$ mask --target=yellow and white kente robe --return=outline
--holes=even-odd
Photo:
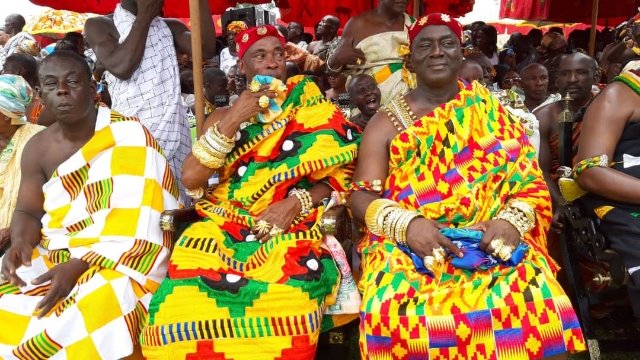
[[[7,283],[0,286],[0,358],[41,359],[47,358],[96,359],[118,359],[132,354],[140,330],[146,320],[149,300],[166,274],[171,238],[164,236],[158,225],[162,211],[177,207],[177,189],[167,162],[155,140],[147,129],[134,118],[127,118],[106,108],[99,108],[95,134],[84,146],[58,167],[48,182],[43,185],[45,215],[42,219],[43,240],[34,250],[31,267],[20,267],[17,274],[29,285],[19,288]],[[33,311],[51,286],[49,282],[39,286],[30,285],[30,281],[68,259],[81,259],[91,265],[65,299],[59,302],[48,315],[39,320]]]

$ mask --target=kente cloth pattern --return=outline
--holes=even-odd
[[[7,58],[14,53],[21,43],[25,41],[35,41],[32,35],[24,31],[17,34],[10,38],[2,49],[0,49],[0,69],[2,69]]]
[[[156,17],[150,24],[143,57],[139,66],[128,80],[121,80],[106,71],[105,75],[112,101],[112,109],[126,116],[135,116],[150,130],[162,149],[170,165],[173,174],[180,175],[185,157],[191,152],[191,142],[190,131],[187,118],[187,107],[182,103],[179,79],[179,72],[175,47],[172,33],[162,18]],[[120,36],[119,42],[123,42],[128,36],[136,17],[118,4],[112,17]],[[184,189],[181,182],[177,181],[183,203],[190,202],[184,193]]]
[[[286,198],[289,191],[295,187],[309,189],[317,182],[325,182],[338,191],[344,191],[351,178],[359,140],[356,129],[346,121],[337,108],[325,100],[318,88],[310,78],[295,77],[288,80],[288,97],[282,105],[283,113],[270,124],[256,123],[239,130],[234,150],[227,156],[225,165],[220,174],[220,184],[213,189],[206,200],[198,202],[196,208],[204,219],[189,226],[177,242],[170,260],[168,276],[152,299],[148,326],[143,330],[141,341],[144,355],[151,359],[197,358],[202,359],[313,359],[324,308],[333,302],[339,279],[338,270],[327,249],[322,247],[322,236],[317,225],[325,209],[318,207],[308,216],[299,216],[291,228],[261,245],[249,231],[255,223],[254,217],[263,212],[268,206]]]
[[[159,286],[166,273],[172,239],[161,231],[158,225],[162,210],[177,208],[177,189],[166,160],[151,133],[134,118],[127,118],[106,108],[99,108],[94,136],[80,149],[58,167],[48,182],[43,185],[45,215],[42,219],[42,241],[34,250],[31,267],[19,267],[18,274],[29,285],[21,288],[8,284],[0,285],[0,323],[12,325],[0,327],[0,358],[40,359],[51,358],[92,359],[119,359],[131,354],[147,315],[152,294]],[[50,283],[31,285],[31,281],[53,267],[71,259],[81,259],[89,264],[89,269],[80,277],[72,290],[42,319],[37,319],[36,306],[50,288]]]
[[[403,208],[417,211],[425,217],[454,228],[461,228],[494,218],[510,198],[521,200],[532,206],[536,213],[536,226],[523,239],[531,249],[517,266],[500,265],[484,270],[470,271],[453,267],[449,260],[434,270],[434,277],[419,274],[410,258],[392,240],[367,234],[360,245],[363,274],[359,285],[363,293],[360,346],[363,359],[515,359],[538,358],[586,349],[579,324],[569,300],[555,279],[556,265],[547,254],[545,235],[549,227],[551,216],[550,198],[532,147],[521,124],[505,110],[486,88],[475,83],[462,88],[453,100],[441,105],[396,136],[390,144],[389,176],[386,181],[383,197],[394,200]]]
[[[361,65],[348,66],[344,73],[349,76],[354,76],[362,73],[370,75],[374,78],[381,92],[381,105],[384,105],[397,96],[406,94],[410,89],[406,79],[409,75],[407,70],[403,68],[403,56],[398,52],[402,45],[408,46],[408,28],[412,23],[412,19],[409,15],[405,14],[405,31],[394,31],[379,33],[361,40],[355,47],[364,52],[367,61]]]
[[[42,126],[31,124],[25,124],[20,126],[5,147],[0,153],[0,229],[9,228],[12,216],[16,206],[21,177],[21,160],[24,147],[29,139],[31,139],[35,134],[44,129]]]
[[[635,296],[630,297],[635,316],[640,318],[640,234],[640,207],[634,204],[611,200],[589,192],[581,202],[600,219],[599,230],[606,234],[612,249],[621,254],[625,266],[630,276],[627,286]],[[614,163],[613,168],[618,171],[635,178],[640,178],[640,122],[634,121],[626,124],[621,134],[612,159]],[[628,70],[616,77],[615,81],[626,85],[640,96],[640,72],[637,67]]]

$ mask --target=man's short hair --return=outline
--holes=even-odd
[[[45,57],[42,61],[40,68],[42,69],[49,62],[57,58],[71,60],[75,62],[78,66],[86,75],[88,80],[91,81],[92,79],[92,73],[90,68],[85,59],[76,52],[67,50],[59,50]]]
[[[18,32],[22,31],[25,25],[26,25],[26,21],[24,17],[19,14],[15,13],[7,16],[7,20],[8,19],[13,23],[14,23],[18,31]]]
[[[203,75],[204,83],[209,83],[214,81],[217,79],[222,79],[227,82],[227,78],[225,72],[218,68],[209,68],[204,71],[204,77]]]
[[[37,85],[38,81],[38,66],[37,62],[33,56],[27,54],[19,53],[14,53],[6,58],[5,66],[10,63],[14,62],[20,66],[23,70],[23,78],[32,86]]]

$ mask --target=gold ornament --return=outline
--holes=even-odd
[[[267,221],[263,220],[260,220],[256,223],[255,228],[256,230],[259,235],[264,235],[269,233],[272,227]]]
[[[265,95],[261,95],[258,101],[258,105],[263,109],[267,109],[269,106],[269,97]]]

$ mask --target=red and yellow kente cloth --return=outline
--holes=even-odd
[[[368,234],[361,245],[363,273],[360,285],[363,295],[361,314],[361,351],[364,359],[517,359],[538,358],[584,350],[585,345],[579,324],[569,300],[555,278],[557,267],[547,253],[545,236],[552,218],[549,194],[537,163],[535,151],[528,141],[525,129],[499,103],[486,88],[475,82],[460,91],[456,98],[423,117],[394,138],[390,146],[390,166],[384,196],[397,202],[406,209],[417,210],[425,217],[453,227],[464,227],[493,218],[509,199],[516,198],[526,202],[535,208],[537,215],[536,227],[523,239],[532,247],[523,261],[515,267],[498,266],[485,271],[472,272],[452,267],[448,261],[433,278],[418,273],[411,260],[390,240]]]
[[[270,205],[287,197],[287,193],[294,187],[309,189],[321,180],[342,192],[350,180],[359,140],[356,129],[346,121],[337,107],[326,101],[315,84],[309,78],[295,77],[288,84],[288,96],[282,106],[283,113],[271,123],[255,123],[239,131],[235,148],[227,157],[225,166],[220,175],[220,183],[205,200],[198,203],[196,208],[204,219],[188,227],[177,242],[170,260],[168,276],[152,301],[148,326],[143,331],[141,342],[145,356],[151,359],[313,359],[325,304],[331,303],[338,284],[339,273],[328,251],[321,247],[322,236],[318,228],[318,221],[324,212],[321,206],[308,216],[298,218],[290,229],[261,245],[248,231],[254,224],[254,218]]]

